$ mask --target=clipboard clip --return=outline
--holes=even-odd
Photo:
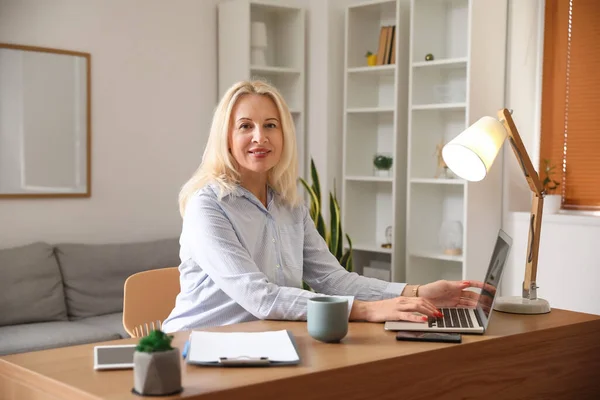
[[[225,366],[267,366],[271,363],[268,357],[258,357],[241,356],[237,357],[219,357],[219,363]]]

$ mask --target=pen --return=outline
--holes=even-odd
[[[187,340],[184,345],[184,347],[182,353],[182,358],[185,359],[186,359],[188,352],[189,352],[190,342],[191,341]]]

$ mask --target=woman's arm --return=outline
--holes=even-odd
[[[300,320],[306,319],[307,299],[318,295],[298,288],[279,286],[269,281],[267,277],[257,266],[238,238],[232,224],[219,205],[217,200],[204,194],[190,199],[184,219],[182,237],[186,238],[186,245],[191,251],[193,260],[202,268],[221,290],[251,314],[260,319],[277,319]]]
[[[372,301],[393,298],[401,295],[406,285],[402,283],[392,283],[372,278],[368,278],[354,273],[350,273],[343,268],[329,250],[327,244],[317,231],[307,209],[304,206],[304,246],[303,253],[304,263],[303,267],[304,279],[312,289],[318,292],[331,295],[346,295],[355,296],[357,300]]]

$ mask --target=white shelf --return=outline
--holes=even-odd
[[[387,177],[365,176],[346,176],[345,179],[349,181],[366,182],[387,182],[392,183],[393,181],[393,177]]]
[[[466,67],[468,60],[466,57],[461,57],[460,58],[440,59],[441,60],[426,61],[415,62],[411,65],[416,68],[429,67]]]
[[[391,107],[366,107],[362,108],[350,108],[345,111],[348,113],[392,113],[396,110],[395,109]]]
[[[392,248],[384,248],[379,245],[375,244],[363,243],[353,243],[353,250],[366,251],[372,252],[375,253],[392,254]]]
[[[257,73],[278,74],[300,74],[301,72],[299,69],[295,68],[282,67],[268,66],[263,66],[251,65],[250,68],[253,73]]]
[[[467,182],[462,179],[457,179],[435,178],[412,178],[409,182],[416,184],[423,184],[446,185],[463,185]]]
[[[417,250],[415,251],[410,251],[409,254],[410,256],[424,258],[441,260],[457,262],[463,262],[463,255],[449,255],[445,254],[440,251]]]
[[[358,67],[348,68],[347,72],[350,74],[382,74],[380,75],[388,74],[392,75],[395,71],[396,65],[394,64],[389,64],[385,65],[380,65],[372,66]]]
[[[344,91],[343,120],[343,141],[342,220],[344,230],[352,240],[354,261],[358,271],[376,260],[390,265],[390,281],[405,282],[405,267],[406,223],[405,219],[407,180],[406,167],[406,133],[409,108],[407,88],[410,66],[407,59],[409,52],[410,8],[411,0],[372,0],[346,6],[345,37],[343,64]],[[387,26],[395,26],[395,40],[396,64],[367,66],[365,56],[366,51],[378,53],[380,31]],[[374,169],[374,158],[377,154],[390,156],[392,160],[390,176],[379,176]],[[392,240],[392,248],[382,248],[380,244]]]
[[[443,179],[439,152],[443,146],[484,115],[494,116],[504,103],[505,52],[497,50],[506,47],[507,0],[488,0],[484,2],[475,0],[412,0],[409,72],[409,102],[407,168],[407,203],[406,280],[412,283],[426,283],[441,279],[483,279],[501,222],[502,180],[502,161],[500,156],[484,181],[471,185],[461,179]],[[440,235],[449,225],[461,230],[462,256],[445,255],[440,242]],[[435,58],[431,61],[424,61],[428,53]],[[494,15],[492,19],[485,16]]]
[[[461,109],[465,109],[467,105],[465,104],[467,103],[441,103],[439,104],[423,104],[413,105],[412,108],[414,110],[442,110]]]

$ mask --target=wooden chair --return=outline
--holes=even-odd
[[[128,277],[124,285],[123,324],[128,334],[132,337],[141,337],[146,335],[152,330],[161,328],[163,322],[174,308],[177,295],[180,291],[179,272],[177,267],[166,268],[139,272]]]

